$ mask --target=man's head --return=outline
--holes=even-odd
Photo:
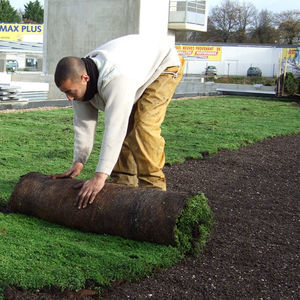
[[[55,73],[54,78],[55,82],[57,86],[62,92],[66,94],[67,98],[71,101],[74,100],[83,100],[87,87],[87,83],[90,79],[87,73],[84,62],[80,58],[76,57],[64,57],[58,62]]]

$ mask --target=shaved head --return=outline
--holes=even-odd
[[[54,78],[56,86],[60,88],[61,85],[65,80],[70,79],[73,81],[80,80],[81,75],[85,72],[86,72],[85,64],[84,63],[80,58],[76,57],[69,56],[61,59],[58,63],[56,67]]]

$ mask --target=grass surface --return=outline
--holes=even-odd
[[[166,161],[171,164],[175,162],[182,162],[187,158],[198,158],[202,156],[202,153],[215,153],[221,149],[237,149],[242,146],[275,136],[296,133],[300,132],[300,111],[299,107],[291,107],[290,103],[276,101],[270,99],[246,97],[222,97],[220,98],[209,98],[193,100],[177,101],[172,102],[168,109],[168,113],[165,121],[163,124],[163,135],[166,141]]]
[[[0,241],[1,245],[0,268],[0,287],[12,285],[36,289],[43,287],[54,285],[62,288],[77,289],[84,286],[87,279],[93,280],[101,285],[107,285],[113,281],[120,279],[134,280],[144,275],[151,273],[157,267],[168,267],[177,262],[183,256],[176,248],[128,240],[113,236],[90,234],[81,232],[45,222],[31,217],[15,214],[4,215],[0,213]]]
[[[5,215],[0,212],[0,299],[2,289],[8,285],[15,285],[26,288],[37,288],[54,285],[63,288],[77,289],[84,286],[86,281],[90,279],[98,286],[106,285],[117,279],[133,280],[150,273],[157,268],[171,266],[184,257],[178,248],[131,241],[116,237],[83,233],[58,226],[33,218],[15,214]],[[168,163],[181,162],[188,157],[199,158],[204,153],[215,153],[221,149],[234,149],[269,137],[300,132],[300,108],[291,107],[289,103],[274,100],[239,97],[221,97],[194,100],[174,101],[170,104],[162,130],[166,141],[166,159]],[[71,166],[73,149],[72,109],[60,109],[58,110],[4,114],[0,114],[0,205],[6,205],[13,188],[21,175],[34,171],[50,174],[64,171]],[[92,177],[97,163],[103,130],[103,114],[100,113],[95,146],[87,165],[80,178]],[[198,228],[205,235],[208,228]]]

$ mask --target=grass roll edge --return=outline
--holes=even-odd
[[[203,193],[200,193],[188,199],[185,206],[176,220],[176,224],[174,228],[174,237],[176,245],[180,252],[184,254],[191,254],[197,257],[202,252],[209,237],[214,223],[213,218],[213,214],[208,204],[208,200]]]

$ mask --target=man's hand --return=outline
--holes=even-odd
[[[74,162],[71,168],[67,171],[63,173],[59,174],[50,175],[51,180],[52,179],[65,178],[72,178],[72,179],[80,174],[84,166],[81,162]]]
[[[77,185],[74,187],[77,188],[81,187],[81,189],[76,198],[75,204],[76,203],[78,207],[78,209],[85,208],[86,208],[88,204],[92,204],[94,200],[97,195],[101,190],[104,187],[106,179],[107,179],[108,175],[104,173],[97,172],[93,178]]]

